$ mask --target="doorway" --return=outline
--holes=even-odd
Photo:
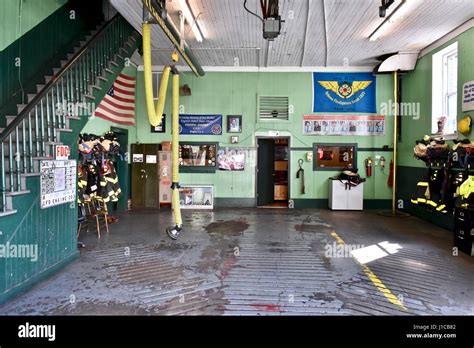
[[[159,170],[158,157],[160,148],[160,144],[132,144],[131,148],[132,156],[132,210],[145,209],[159,209]]]
[[[256,185],[257,203],[257,207],[274,208],[288,208],[289,186],[289,158],[290,154],[289,149],[289,137],[278,137],[276,138],[257,138],[257,181]]]

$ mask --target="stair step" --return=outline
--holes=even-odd
[[[26,176],[22,175],[20,177],[20,186],[22,190],[26,190]],[[12,184],[11,184],[9,175],[5,175],[5,184],[7,189],[10,189]],[[13,184],[15,184],[17,180],[16,181],[16,176],[14,176]]]
[[[37,93],[38,93],[46,86],[42,84],[38,84],[36,85],[37,89]]]
[[[0,211],[0,217],[2,217],[15,214],[17,213],[17,210],[13,209],[8,209],[5,211]]]
[[[31,192],[30,190],[19,190],[21,191],[7,192],[6,195],[9,196],[17,196],[27,194]]]
[[[116,66],[114,67],[118,67],[120,65],[118,64],[112,60],[111,59],[110,64]]]
[[[112,69],[107,68],[103,69],[108,73],[110,74],[114,74],[114,71],[110,70]]]
[[[75,54],[73,53],[69,53],[68,52],[67,57],[68,60],[72,59]]]
[[[45,76],[45,82],[46,84],[50,82],[52,80],[53,76]]]
[[[27,100],[29,104],[34,98],[37,94],[27,94]]]
[[[28,105],[26,104],[17,104],[17,110],[18,114]]]

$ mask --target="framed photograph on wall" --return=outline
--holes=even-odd
[[[227,115],[227,132],[230,133],[241,133],[242,131],[242,116],[240,115]]]
[[[151,133],[165,133],[166,131],[166,114],[163,114],[162,123],[159,125],[155,127],[151,125]]]

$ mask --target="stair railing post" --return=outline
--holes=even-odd
[[[22,122],[22,171],[25,175],[27,172],[27,151],[26,144],[27,146],[26,137],[26,120],[25,118]]]
[[[21,160],[21,156],[19,140],[19,126],[16,126],[15,131],[15,154],[14,152],[15,168],[17,192],[21,190],[20,174]]]
[[[33,151],[32,132],[32,117],[31,110],[28,115],[28,140],[29,160],[29,172],[33,172]]]
[[[4,213],[7,209],[6,204],[6,180],[5,159],[5,151],[4,144],[2,141],[0,145],[1,155],[1,184],[2,204],[2,210]]]
[[[41,99],[40,104],[40,123],[41,143],[41,157],[46,155],[45,142],[45,136],[44,127],[45,129],[44,122],[44,114],[43,99]]]

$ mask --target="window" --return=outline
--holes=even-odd
[[[456,41],[455,43],[433,55],[432,88],[432,134],[452,135],[457,133],[457,105],[458,65],[458,45]]]

